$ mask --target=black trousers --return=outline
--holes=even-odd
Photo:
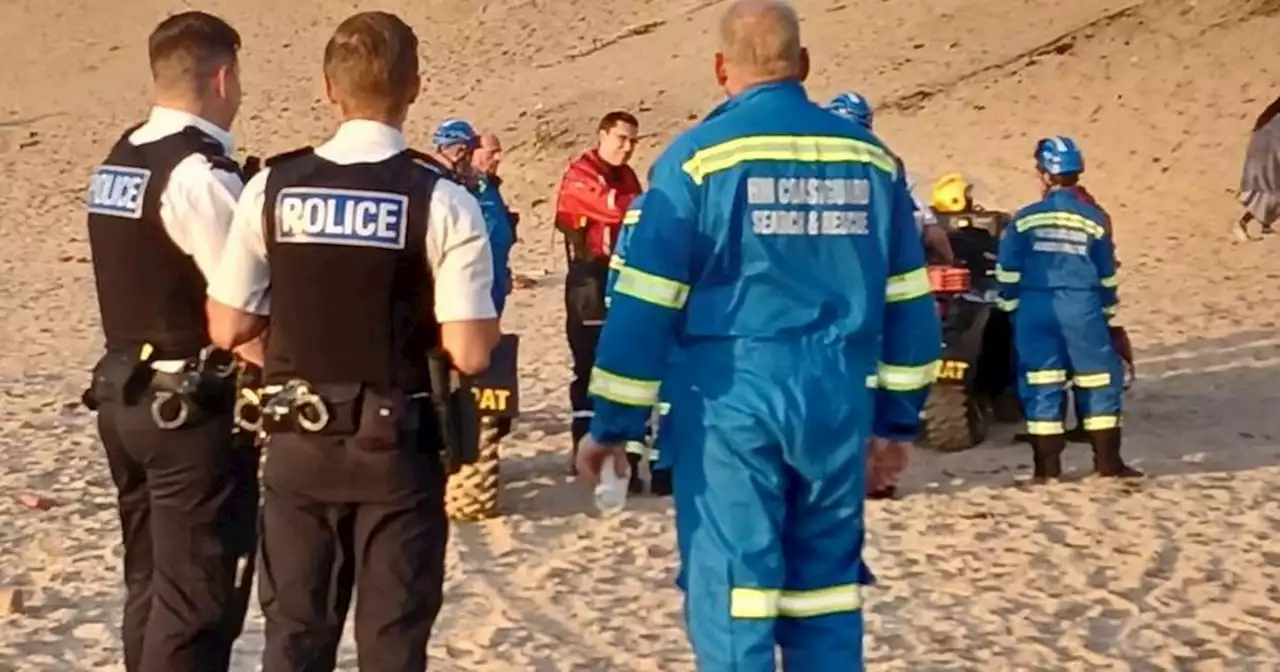
[[[605,315],[604,297],[608,271],[607,262],[600,260],[570,262],[566,282],[566,335],[572,357],[573,379],[570,386],[570,399],[572,410],[571,427],[574,447],[588,432],[592,416],[592,402],[588,394],[591,373],[596,357],[596,351]]]
[[[250,437],[233,437],[230,413],[176,430],[161,430],[151,420],[148,399],[136,406],[104,405],[98,411],[98,426],[118,498],[124,549],[124,572],[127,591],[122,631],[127,672],[224,672],[229,668],[231,647],[242,630],[251,587],[258,500],[258,453]]]
[[[356,595],[354,623],[361,672],[421,672],[426,669],[426,647],[441,606],[448,525],[443,502],[445,478],[438,451],[423,445],[416,434],[395,449],[368,449],[348,439],[316,435],[279,434],[268,440],[261,525],[259,595],[266,622],[263,672],[333,672],[337,650],[354,591]]]

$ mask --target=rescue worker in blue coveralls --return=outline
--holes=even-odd
[[[936,374],[941,336],[905,181],[891,153],[870,134],[811,103],[801,83],[809,69],[794,8],[780,0],[737,0],[721,19],[715,77],[730,98],[658,157],[613,295],[591,380],[596,414],[579,452],[579,472],[593,482],[609,457],[619,475],[625,468],[624,442],[643,438],[646,420],[661,391],[671,406],[663,454],[672,453],[678,547],[689,634],[701,671],[773,672],[779,645],[785,669],[795,672],[862,671],[862,587],[874,579],[861,558],[868,439],[874,434],[903,449],[917,435],[923,399]],[[673,347],[681,357],[679,366],[670,366]]]
[[[1117,278],[1113,240],[1103,224],[1106,214],[1080,196],[1077,185],[1084,168],[1084,157],[1073,139],[1056,135],[1038,141],[1034,153],[1038,174],[1046,192],[1043,199],[1020,210],[1004,233],[999,247],[996,274],[1001,286],[1001,308],[1011,311],[1018,365],[1018,385],[1033,449],[1034,481],[1043,482],[1061,477],[1060,456],[1066,444],[1063,415],[1067,381],[1073,384],[1077,411],[1094,452],[1095,471],[1103,477],[1138,477],[1144,474],[1125,465],[1120,454],[1124,372],[1122,360],[1114,347],[1108,323],[1118,307]]]
[[[916,197],[908,175],[908,188],[912,193],[912,199],[915,206],[915,219],[923,241],[927,249],[934,253],[940,262],[950,265],[954,260],[954,254],[946,231],[939,226],[933,211]],[[846,92],[835,95],[824,107],[833,113],[850,120],[873,132],[874,112],[867,98],[855,92]]]
[[[666,421],[670,406],[661,395],[657,407],[659,413],[656,421],[650,416],[651,421],[647,429],[649,442],[639,441],[628,441],[625,447],[631,469],[629,491],[633,493],[643,492],[644,484],[639,467],[645,453],[649,452],[650,466],[649,484],[651,493],[660,496],[668,496],[672,493],[670,453],[664,458],[659,443],[663,430],[669,425]],[[641,194],[630,203],[622,221],[622,225],[611,256],[606,284],[605,306],[609,306],[621,270],[625,267],[630,238],[639,219],[644,196]],[[667,366],[677,366],[681,358],[677,351],[673,351]]]

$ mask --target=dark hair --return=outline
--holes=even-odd
[[[607,132],[611,130],[616,126],[620,124],[626,124],[639,129],[639,123],[636,117],[630,113],[625,111],[611,111],[602,117],[598,125],[598,130]]]
[[[1056,185],[1067,187],[1076,186],[1079,182],[1080,177],[1078,173],[1067,173],[1069,174],[1053,175],[1049,175],[1050,182]]]
[[[412,28],[396,15],[378,10],[352,15],[340,24],[326,46],[324,54],[324,73],[338,93],[339,101],[344,110],[383,114],[395,113],[408,102],[409,90],[419,73],[418,39]]]
[[[148,52],[153,77],[161,86],[183,86],[213,76],[219,69],[236,61],[241,44],[241,38],[237,31],[222,19],[204,12],[190,11],[169,16],[157,25],[148,39]]]

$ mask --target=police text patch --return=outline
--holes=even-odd
[[[280,243],[301,243],[341,245],[401,250],[405,249],[408,199],[405,195],[373,191],[304,187],[290,187],[282,190],[277,198],[275,224],[276,241]]]
[[[141,219],[145,192],[151,176],[151,171],[139,168],[105,165],[97,166],[92,178],[88,202],[89,213],[133,219]]]

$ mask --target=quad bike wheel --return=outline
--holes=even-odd
[[[498,512],[498,499],[500,487],[499,453],[500,441],[498,424],[491,418],[481,419],[479,456],[475,463],[461,465],[458,471],[448,478],[445,496],[445,509],[450,520],[462,522],[476,521],[494,517]]]
[[[960,452],[973,447],[986,438],[991,418],[977,398],[962,386],[936,385],[931,388],[925,407],[924,440],[928,446],[940,452]]]

